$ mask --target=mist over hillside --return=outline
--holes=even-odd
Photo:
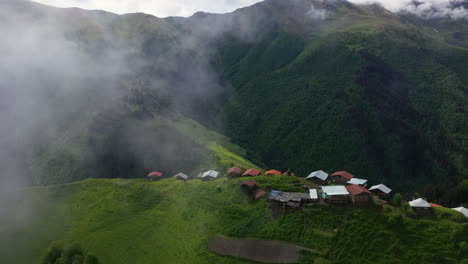
[[[301,0],[287,1],[270,0],[226,14],[197,13],[189,18],[170,17],[163,19],[143,14],[114,15],[108,12],[53,8],[27,1],[2,1],[1,6],[0,47],[4,54],[0,63],[1,73],[2,141],[2,181],[41,184],[68,182],[93,177],[138,177],[151,168],[157,167],[172,173],[184,168],[194,172],[203,159],[184,158],[183,152],[192,157],[210,156],[204,146],[195,145],[165,126],[147,124],[160,117],[174,121],[179,116],[185,116],[227,135],[248,151],[247,157],[266,166],[285,170],[289,168],[304,176],[316,168],[331,171],[345,169],[370,180],[394,184],[395,188],[407,191],[419,190],[431,183],[444,182],[453,187],[467,176],[467,83],[468,33],[465,14],[466,1],[451,1],[449,6],[414,2],[406,9],[337,0],[323,1]]]

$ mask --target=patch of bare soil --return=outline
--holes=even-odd
[[[283,242],[269,240],[247,239],[231,239],[215,236],[209,243],[209,249],[221,255],[234,256],[261,262],[272,263],[297,263],[299,260],[301,250],[306,250],[315,253],[321,253],[317,250]]]

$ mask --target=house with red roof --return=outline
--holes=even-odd
[[[257,169],[253,168],[246,170],[243,174],[243,176],[259,176],[261,173],[261,171]]]
[[[163,173],[158,171],[153,171],[155,172],[152,172],[147,175],[147,179],[151,181],[156,181],[162,179],[163,175]]]
[[[256,190],[252,192],[253,196],[254,199],[257,200],[264,196],[267,193],[264,190],[260,189],[256,189]]]
[[[354,177],[354,175],[346,171],[338,171],[340,172],[336,172],[331,175],[331,179],[333,183],[338,184],[345,184],[349,181]]]
[[[265,174],[266,175],[272,176],[275,175],[281,175],[281,172],[277,170],[268,170],[270,171],[266,171]]]
[[[251,180],[250,181],[246,181],[241,183],[241,189],[246,193],[250,195],[256,200],[257,200],[265,195],[266,193],[264,190],[260,189],[255,181]]]
[[[241,185],[240,183],[242,189],[245,191],[249,191],[249,192],[254,190],[258,188],[257,183],[255,181],[251,180],[249,181],[242,182]]]
[[[240,177],[241,175],[241,169],[237,167],[232,167],[234,168],[230,168],[227,172],[228,178],[233,178]]]
[[[364,187],[359,185],[347,185],[346,188],[350,194],[353,204],[358,205],[366,205],[370,204],[372,197],[372,193]]]
[[[287,171],[282,173],[282,175],[292,176],[296,176],[296,174],[289,169]]]

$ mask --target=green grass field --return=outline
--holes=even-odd
[[[9,246],[0,247],[0,263],[38,263],[39,258],[52,240],[76,241],[82,247],[84,252],[96,255],[102,263],[251,263],[235,258],[219,256],[207,250],[208,241],[216,234],[232,237],[272,239],[290,242],[317,249],[323,253],[323,257],[335,263],[460,263],[468,255],[463,250],[461,244],[468,241],[468,224],[457,223],[463,219],[454,217],[451,213],[437,211],[436,216],[421,219],[403,218],[397,213],[380,207],[366,208],[346,208],[327,206],[316,206],[300,211],[283,212],[277,220],[272,217],[272,211],[265,198],[255,202],[240,191],[239,184],[243,179],[229,180],[222,178],[212,182],[193,180],[185,183],[172,178],[150,183],[144,180],[92,179],[73,184],[25,190],[20,205],[36,209],[28,217],[29,223],[15,227],[4,225],[0,232],[0,244]],[[295,177],[277,176],[255,178],[262,188],[283,189],[299,192],[303,180]],[[312,263],[314,256],[303,257],[302,263]],[[216,185],[222,185],[223,192],[216,191]],[[22,217],[16,215],[17,224]]]

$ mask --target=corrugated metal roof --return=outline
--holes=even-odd
[[[326,181],[327,177],[328,179],[328,174],[325,172],[321,170],[313,172],[308,176],[307,175],[306,179],[315,178],[322,179],[320,180]]]
[[[431,208],[431,206],[428,202],[421,198],[414,200],[409,202],[409,205],[412,207],[416,207]]]
[[[255,181],[251,180],[252,181],[246,181],[241,183],[241,186],[244,185],[251,187],[253,187],[257,186],[257,183]]]
[[[268,174],[281,175],[281,172],[277,170],[268,170],[270,171],[266,171],[265,174],[268,175]]]
[[[180,172],[180,173],[177,174],[173,177],[178,177],[186,179],[188,179],[188,175],[185,174]]]
[[[315,189],[309,189],[309,194],[311,199],[318,199],[318,197],[317,190]]]
[[[162,177],[163,175],[164,174],[158,171],[155,171],[150,173],[149,172],[148,177],[151,176],[158,177]]]
[[[352,178],[351,180],[346,183],[350,184],[363,185],[367,183],[368,180],[364,179],[356,178]]]
[[[369,188],[370,191],[374,190],[378,190],[377,189],[385,193],[385,194],[389,194],[392,190],[383,184],[378,184],[380,185],[371,186],[373,187]]]
[[[291,201],[296,202],[301,202],[302,199],[306,200],[310,199],[310,195],[309,193],[289,192],[284,192],[273,190],[270,194],[269,198],[270,200],[274,200],[282,202],[287,202]]]
[[[358,195],[363,193],[370,194],[372,193],[365,188],[359,185],[348,185],[350,186],[346,186],[347,191],[353,195]]]
[[[428,203],[433,207],[439,207],[444,208],[442,207],[444,206],[440,205],[433,203]]]
[[[240,174],[241,173],[241,169],[236,167],[232,167],[234,168],[230,168],[228,171],[228,173],[236,173]]]
[[[345,178],[347,180],[351,180],[354,176],[354,175],[346,171],[338,171],[340,172],[336,172],[331,175],[334,176],[339,176]]]
[[[261,189],[258,189],[253,192],[254,198],[256,200],[257,200],[266,194],[266,192],[265,191]]]
[[[204,172],[201,177],[202,178],[208,177],[217,178],[219,174],[219,172],[213,170],[209,170],[209,171]]]
[[[468,218],[468,209],[463,207],[458,207],[456,208],[452,208],[452,209],[457,211],[461,213],[466,217]]]
[[[345,186],[339,185],[335,185],[337,186],[323,186],[321,187],[323,191],[327,196],[340,195],[349,195],[349,193]]]
[[[261,171],[257,169],[252,168],[247,170],[246,170],[243,175],[244,176],[257,176],[261,174]]]

